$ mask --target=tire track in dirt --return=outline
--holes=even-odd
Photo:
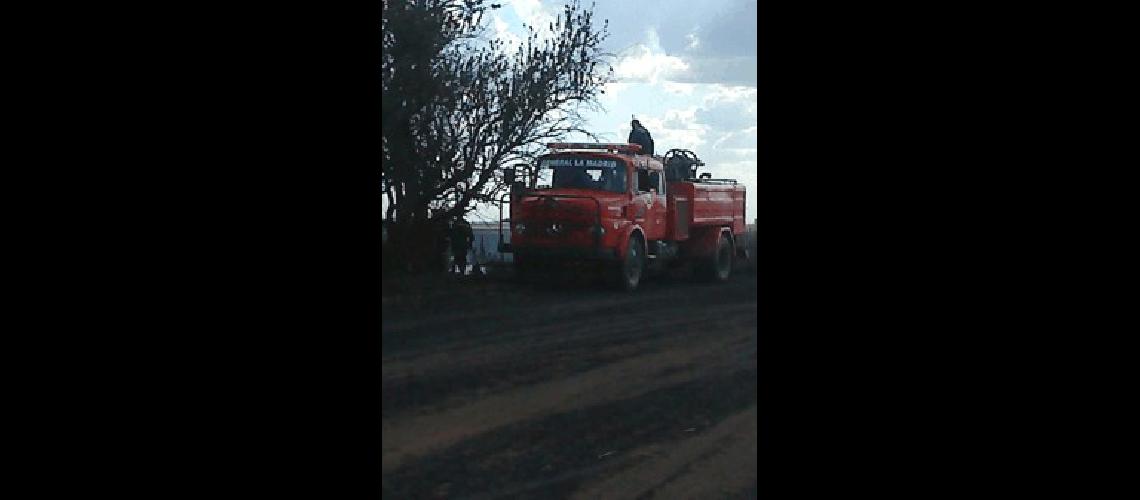
[[[387,472],[399,466],[406,460],[450,445],[463,439],[517,422],[545,415],[632,397],[657,389],[691,380],[702,372],[754,363],[754,349],[741,352],[728,341],[693,347],[689,346],[642,355],[635,358],[611,364],[574,376],[527,386],[481,399],[465,406],[430,415],[382,420],[382,471]],[[743,341],[754,338],[754,333],[746,329],[733,336]],[[662,373],[674,369],[669,375]]]
[[[731,304],[708,310],[714,317],[651,318],[660,322],[651,328],[643,328],[649,318],[636,316],[591,330],[566,331],[564,326],[537,331],[533,342],[522,342],[504,346],[484,346],[458,352],[446,352],[386,365],[382,382],[382,407],[384,416],[442,402],[455,394],[493,393],[518,385],[536,383],[560,377],[564,377],[642,354],[664,350],[702,341],[720,341],[716,338],[716,329],[737,330],[742,321],[755,323],[755,306]]]
[[[733,498],[756,497],[755,456],[756,278],[736,275],[731,282],[717,285],[679,283],[651,284],[634,295],[605,291],[512,289],[494,284],[494,302],[485,296],[467,303],[443,292],[431,296],[455,307],[444,316],[427,309],[400,311],[383,319],[382,493],[385,498],[565,498],[576,490],[581,499],[598,492],[604,498]]]
[[[492,343],[479,339],[457,339],[449,343],[440,342],[427,351],[389,356],[385,354],[382,372],[385,377],[396,377],[403,373],[418,374],[432,368],[437,369],[449,366],[458,359],[486,357],[501,353],[516,354],[520,350],[544,349],[578,341],[603,339],[616,342],[643,337],[676,335],[706,328],[720,319],[732,318],[739,314],[755,314],[755,303],[730,303],[709,306],[696,315],[689,313],[680,314],[645,310],[626,311],[616,317],[593,310],[578,313],[571,319],[546,316],[531,316],[513,325],[494,324],[485,327],[500,330],[500,335]],[[679,331],[669,330],[669,328],[685,328]]]
[[[745,495],[755,484],[755,468],[757,464],[757,408],[754,404],[746,410],[727,417],[712,428],[677,443],[657,444],[632,450],[629,454],[649,458],[615,474],[597,481],[573,493],[571,499],[613,498],[618,499],[659,498],[722,498]]]
[[[578,292],[557,289],[506,297],[499,303],[479,308],[459,307],[459,313],[442,314],[450,309],[440,307],[422,311],[401,311],[396,308],[385,309],[382,321],[382,345],[386,362],[410,359],[437,350],[444,345],[472,346],[490,342],[503,343],[517,340],[528,335],[526,328],[537,323],[554,324],[576,324],[588,318],[621,318],[633,313],[683,310],[700,313],[700,307],[721,305],[728,301],[756,304],[754,284],[740,279],[723,285],[687,284],[640,291],[636,294],[591,291],[585,298]]]
[[[707,427],[755,403],[755,365],[749,368],[714,372],[686,382],[670,384],[639,395],[589,406],[581,406],[545,416],[533,418],[468,438],[445,449],[407,462],[400,467],[384,473],[381,489],[385,498],[448,498],[454,496],[477,498],[565,498],[581,486],[591,484],[591,478],[620,471],[646,458],[632,454],[636,450],[683,439],[683,430],[694,426]],[[643,478],[651,487],[668,478]],[[691,446],[698,451],[706,451],[708,446]],[[694,462],[700,459],[699,453],[690,457]]]

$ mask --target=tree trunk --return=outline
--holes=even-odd
[[[412,274],[433,274],[446,272],[446,247],[444,239],[445,233],[442,226],[436,221],[429,220],[424,217],[410,217],[398,221],[389,228],[389,245],[398,258],[400,270]]]

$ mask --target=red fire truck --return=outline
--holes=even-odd
[[[524,180],[516,180],[515,168],[507,168],[503,174],[509,186],[510,219],[504,220],[500,203],[499,244],[501,252],[513,253],[514,268],[520,276],[533,276],[556,265],[574,263],[590,265],[605,271],[617,286],[630,291],[636,289],[645,273],[688,264],[701,275],[713,281],[726,281],[732,271],[734,258],[746,258],[745,187],[732,179],[713,179],[709,173],[697,174],[697,168],[705,164],[690,150],[672,149],[663,156],[642,155],[638,144],[610,143],[548,143],[551,152],[539,157]],[[504,242],[503,222],[509,222],[510,242]],[[549,185],[537,185],[538,178],[549,179]]]

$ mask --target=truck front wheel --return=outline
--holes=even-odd
[[[625,257],[617,268],[617,281],[620,288],[626,291],[633,291],[638,287],[644,271],[645,265],[644,247],[640,236],[632,236],[629,242],[629,247]]]

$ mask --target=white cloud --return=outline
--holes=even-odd
[[[692,56],[689,60],[689,69],[682,74],[674,76],[676,81],[696,83],[713,83],[750,86],[755,87],[757,83],[757,60],[755,56],[745,56],[719,57],[704,55],[700,56]]]
[[[658,36],[655,29],[651,27],[646,31],[647,43],[638,44],[630,48],[628,52],[620,57],[614,66],[615,77],[620,81],[656,84],[660,81],[666,81],[672,76],[685,72],[690,66],[679,57],[668,55],[661,49]]]
[[[756,102],[757,92],[755,87],[732,87],[716,85],[706,96],[695,117],[697,121],[710,125],[719,134],[736,133],[756,126]]]
[[[667,55],[663,53],[655,53],[647,47],[641,45],[635,49],[635,53],[622,58],[614,67],[615,75],[619,81],[628,82],[638,82],[655,84],[673,75],[684,71],[689,67],[684,61],[677,57]]]
[[[656,84],[664,76],[675,71],[688,68],[680,59],[660,54],[655,54],[645,51],[640,54],[623,58],[615,67],[615,76],[624,82],[638,82]]]
[[[524,23],[535,29],[540,34],[549,32],[548,26],[554,21],[554,17],[542,4],[541,0],[507,0],[505,3],[509,4],[513,9],[515,14]]]
[[[713,148],[740,151],[740,154],[750,154],[754,155],[756,153],[757,127],[753,126],[743,130],[730,132],[722,136],[713,144]]]
[[[602,89],[605,92],[601,95],[600,99],[603,103],[616,101],[621,93],[630,87],[633,84],[624,82],[613,81],[605,84]]]
[[[675,94],[687,96],[692,95],[696,88],[696,84],[684,83],[678,83],[670,81],[664,81],[662,84],[662,88],[667,92],[671,94]]]
[[[655,148],[660,144],[660,149],[655,150],[655,154],[663,154],[669,149],[679,148],[700,151],[706,142],[705,137],[708,129],[698,124],[692,124],[685,128],[669,128],[662,122],[649,122],[646,126],[653,125],[653,129]]]
[[[686,48],[690,50],[698,48],[700,45],[700,39],[696,33],[696,31],[686,34],[686,38],[688,41]]]
[[[646,35],[648,44],[647,47],[656,52],[662,52],[662,50],[659,37],[655,27],[651,26],[647,28]]]
[[[695,122],[695,115],[698,107],[690,107],[686,109],[672,110],[666,111],[665,116],[663,121],[663,125],[671,129],[690,129]]]
[[[493,27],[495,32],[496,38],[505,42],[507,51],[511,51],[518,47],[521,42],[521,38],[510,31],[510,27],[508,23],[501,18],[498,14],[493,14],[492,19]]]
[[[754,102],[757,96],[757,89],[754,87],[717,85],[709,95],[707,103],[712,104],[719,102],[737,102],[746,100],[750,102]]]

